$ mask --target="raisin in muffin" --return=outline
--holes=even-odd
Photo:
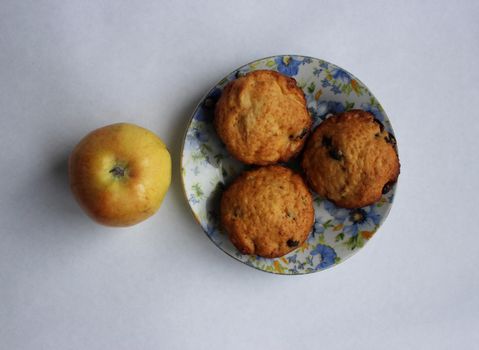
[[[222,195],[220,213],[222,226],[227,232],[231,241],[242,253],[256,255],[269,258],[282,256],[297,248],[306,240],[314,223],[314,213],[312,197],[302,178],[290,169],[278,165],[259,168],[255,170],[245,172],[232,183]]]
[[[330,117],[321,123],[312,134],[306,146],[302,160],[302,167],[309,183],[314,191],[332,201],[338,206],[348,208],[357,208],[369,205],[379,200],[383,192],[387,192],[397,180],[400,170],[400,165],[394,136],[386,131],[383,126],[371,113],[360,110],[351,110],[344,113]]]
[[[294,79],[274,71],[264,70],[257,70],[249,73],[231,82],[225,87],[221,96],[216,104],[214,124],[219,137],[225,144],[227,149],[234,157],[247,164],[267,165],[279,162],[286,162],[301,150],[311,126],[312,121],[306,107],[306,100],[303,92],[297,85]]]

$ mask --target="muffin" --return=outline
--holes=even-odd
[[[216,131],[228,150],[234,157],[247,164],[267,165],[279,162],[286,162],[301,150],[311,126],[312,121],[306,107],[306,100],[303,92],[297,85],[294,79],[273,71],[265,70],[257,70],[249,73],[231,82],[225,87],[221,96],[216,105],[214,123]]]
[[[318,126],[309,139],[304,152],[301,164],[311,188],[321,196],[325,197],[340,207],[349,208],[357,208],[369,205],[377,201],[381,198],[382,193],[386,193],[397,180],[400,170],[400,165],[394,136],[386,131],[383,126],[371,113],[360,110],[352,110],[329,118]]]
[[[258,255],[263,257],[272,258],[282,256],[297,248],[306,240],[314,223],[314,213],[312,197],[302,178],[291,170],[282,166],[275,165],[260,168],[242,173],[222,194],[220,211],[221,225],[226,231],[232,243],[244,254]]]

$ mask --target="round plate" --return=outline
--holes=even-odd
[[[202,100],[194,112],[186,132],[182,152],[181,168],[184,190],[187,200],[196,219],[207,235],[219,248],[232,257],[252,267],[268,272],[280,274],[304,274],[323,270],[344,261],[364,246],[375,233],[386,217],[391,207],[395,190],[395,186],[376,203],[364,208],[352,210],[337,207],[329,201],[314,195],[315,219],[313,230],[304,244],[292,252],[280,258],[268,259],[255,256],[241,254],[232,244],[225,233],[219,228],[219,202],[223,189],[247,167],[233,158],[227,151],[215,132],[213,124],[214,106],[226,84],[230,81],[248,72],[260,69],[274,70],[295,78],[299,86],[305,93],[309,111],[314,121],[313,128],[330,115],[356,108],[371,112],[382,122],[387,130],[394,134],[389,119],[377,100],[364,84],[351,74],[337,66],[320,59],[293,55],[282,55],[261,59],[245,65],[229,74],[213,87]]]

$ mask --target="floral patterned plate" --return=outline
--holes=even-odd
[[[253,70],[264,69],[274,70],[294,78],[305,93],[309,111],[314,121],[314,127],[330,115],[354,108],[370,111],[381,121],[389,132],[393,133],[392,127],[382,107],[365,85],[351,74],[336,65],[311,57],[282,55],[261,59],[243,66],[228,75],[212,88],[202,100],[194,112],[185,135],[182,152],[181,169],[185,194],[193,214],[207,235],[219,248],[232,257],[252,267],[268,272],[280,274],[302,274],[320,271],[344,261],[364,246],[375,233],[386,217],[391,207],[395,190],[395,186],[376,203],[370,206],[353,210],[339,208],[327,200],[315,195],[315,224],[309,237],[304,244],[284,257],[269,259],[242,254],[232,245],[227,236],[219,227],[218,206],[222,191],[246,166],[231,157],[216,135],[213,125],[214,105],[226,84],[237,77]]]

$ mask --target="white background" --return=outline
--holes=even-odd
[[[0,349],[118,349],[429,349],[476,348],[479,341],[479,178],[479,2],[475,1],[333,2],[307,1],[189,1],[38,1],[0,0]],[[230,258],[213,245],[196,224],[183,197],[179,172],[179,158],[183,132],[198,100],[215,83],[234,68],[263,56],[288,53],[302,54],[325,59],[351,71],[370,88],[390,115],[397,137],[403,167],[395,203],[389,217],[372,241],[353,258],[327,271],[305,276],[278,276],[256,271]],[[151,129],[164,139],[172,154],[174,168],[172,186],[160,211],[148,221],[128,229],[105,228],[92,222],[81,211],[69,191],[66,164],[69,152],[88,131],[118,121],[130,121]]]

